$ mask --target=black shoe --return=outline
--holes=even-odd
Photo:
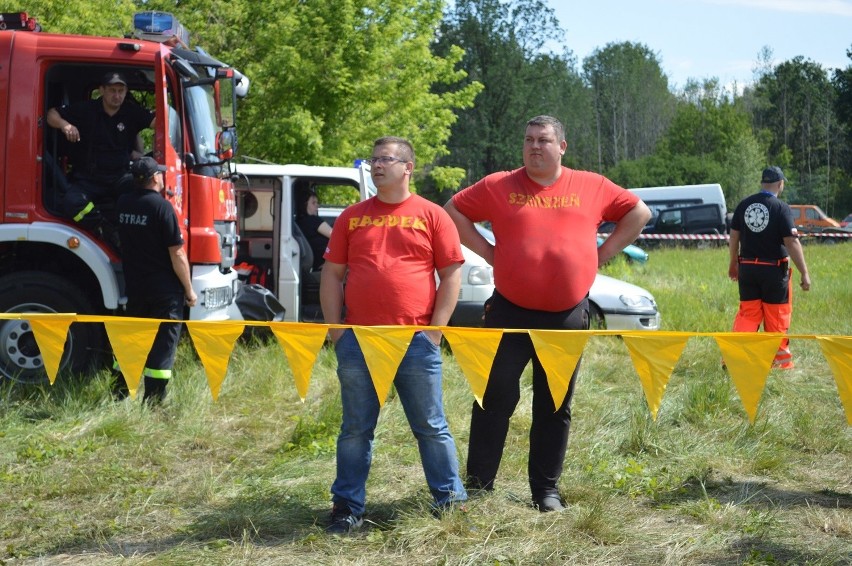
[[[552,495],[534,499],[533,506],[541,512],[543,513],[550,512],[560,512],[565,510],[565,508],[558,496]]]
[[[114,400],[119,401],[126,399],[129,395],[129,390],[126,382],[120,371],[112,370],[112,378],[111,393]]]
[[[359,529],[363,524],[363,517],[354,515],[348,507],[344,505],[340,506],[335,505],[332,509],[331,514],[331,521],[330,525],[324,531],[329,534],[349,534]]]
[[[485,495],[492,492],[494,488],[494,481],[484,482],[477,477],[468,475],[465,480],[465,489],[470,497],[477,497]]]
[[[167,380],[154,378],[145,375],[144,380],[144,389],[143,402],[150,406],[156,406],[162,404],[166,396],[166,390]]]
[[[113,399],[116,401],[122,401],[128,397],[129,397],[129,390],[122,377],[120,384],[117,382],[114,384],[111,391]]]

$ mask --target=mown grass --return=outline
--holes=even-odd
[[[332,351],[322,350],[305,403],[298,398],[284,353],[275,341],[240,344],[234,352],[218,402],[213,402],[201,367],[188,340],[182,342],[169,399],[158,411],[134,401],[112,402],[105,372],[85,380],[62,376],[54,386],[18,388],[3,383],[0,396],[0,563],[11,564],[500,564],[852,564],[852,438],[830,370],[815,340],[795,340],[796,370],[770,373],[755,423],[750,425],[731,381],[719,366],[720,353],[711,337],[692,337],[674,371],[656,421],[652,420],[625,345],[619,338],[598,336],[588,342],[574,404],[574,422],[561,490],[570,507],[562,514],[540,514],[529,507],[526,468],[530,414],[529,375],[512,424],[496,492],[471,501],[466,510],[433,519],[416,447],[399,404],[392,396],[381,415],[368,491],[369,529],[350,538],[325,536],[340,410]],[[647,266],[610,265],[605,271],[650,289],[659,302],[665,330],[728,331],[736,306],[736,286],[728,280],[726,250],[655,249]],[[806,247],[815,287],[809,294],[797,293],[792,333],[852,336],[852,299],[847,281],[852,268],[852,244]],[[472,393],[450,354],[445,364],[445,402],[464,465]]]

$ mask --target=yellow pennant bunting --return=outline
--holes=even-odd
[[[442,333],[451,346],[455,358],[466,377],[477,402],[482,406],[484,396],[492,364],[503,333],[503,329],[445,328]]]
[[[152,319],[130,318],[126,319],[111,319],[104,322],[106,330],[112,349],[128,388],[131,397],[135,399],[148,356],[160,325],[160,321]]]
[[[752,424],[754,423],[758,404],[761,397],[772,362],[780,344],[782,336],[775,333],[754,332],[756,333],[741,332],[737,333],[722,333],[714,336],[721,351],[724,362],[737,389],[744,407]]]
[[[235,341],[242,334],[244,327],[243,323],[191,321],[187,321],[186,323],[197,352],[205,369],[208,382],[214,401],[218,399],[221,386],[225,378],[228,363]]]
[[[70,324],[75,321],[76,315],[52,314],[43,318],[37,315],[30,315],[29,322],[43,359],[45,368],[51,385],[54,384],[59,368]]]
[[[389,327],[359,327],[352,328],[365,358],[379,401],[380,407],[384,404],[400,364],[410,344],[415,329],[403,327],[399,328]]]
[[[636,333],[622,335],[624,343],[627,347],[643,388],[647,404],[651,412],[653,420],[656,420],[661,401],[674,367],[679,359],[689,337],[678,333],[659,332],[652,335]]]
[[[852,338],[846,337],[839,337],[817,336],[823,352],[833,373],[842,405],[845,411],[848,425],[852,426]]]
[[[314,366],[317,356],[325,341],[328,331],[325,325],[302,323],[270,323],[269,325],[286,355],[293,374],[297,391],[302,401],[305,401],[310,381],[312,367]]]
[[[770,368],[783,334],[759,332],[698,333],[633,332],[622,335],[641,381],[647,402],[655,420],[670,376],[689,336],[713,336],[750,420],[754,422]],[[56,381],[71,324],[100,323],[104,325],[131,392],[135,396],[146,358],[161,321],[63,313],[0,313],[0,321],[12,320],[21,321],[31,329],[42,356],[45,370],[52,385]],[[482,404],[494,358],[504,331],[500,329],[444,327],[443,331],[478,403]],[[415,327],[352,327],[364,353],[378,397],[383,405]],[[570,385],[568,369],[574,369],[589,336],[598,332],[519,330],[508,330],[529,332],[548,377],[548,382],[555,404],[560,404]],[[185,321],[204,368],[214,400],[218,398],[234,343],[244,329],[243,322]],[[310,380],[310,372],[325,339],[328,326],[290,323],[269,323],[291,365],[300,397],[305,400]],[[817,339],[831,368],[848,424],[852,427],[852,336],[796,335],[796,339]]]
[[[573,373],[585,347],[591,332],[581,331],[531,330],[529,332],[538,358],[545,370],[549,387],[554,403],[554,412],[562,405],[568,390]]]

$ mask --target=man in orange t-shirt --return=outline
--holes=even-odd
[[[494,269],[496,291],[486,305],[485,326],[493,328],[579,330],[590,328],[587,297],[598,268],[636,238],[652,214],[639,198],[597,173],[571,170],[560,164],[567,145],[562,124],[551,116],[538,116],[527,123],[523,148],[524,168],[491,174],[456,195],[444,206],[457,226],[463,244],[483,257]],[[528,362],[533,361],[533,416],[530,434],[529,478],[534,506],[543,512],[565,509],[558,491],[571,421],[570,407],[579,367],[578,363],[561,407],[555,407],[548,387],[546,374],[535,352],[530,336],[525,333],[504,333],[498,348],[481,407],[473,403],[467,467],[467,489],[492,490],[501,458],[510,420],[520,397],[520,376]],[[603,220],[617,223],[611,235],[598,249],[596,239],[597,227]],[[474,222],[490,221],[496,242],[491,244],[475,229]]]
[[[339,325],[344,305],[346,312],[344,323],[361,326],[386,325],[446,326],[455,307],[460,287],[463,258],[458,233],[447,213],[439,206],[409,191],[409,181],[414,168],[414,151],[407,139],[386,136],[375,141],[371,160],[371,177],[378,191],[377,196],[346,208],[336,221],[330,239],[321,278],[320,297],[325,322]],[[422,464],[436,512],[443,511],[468,498],[459,474],[455,443],[448,427],[442,403],[442,362],[439,329],[416,331],[394,377],[394,386],[420,450]],[[365,510],[366,484],[371,462],[374,431],[381,408],[364,356],[352,329],[333,329],[329,331],[337,354],[343,417],[337,444],[337,476],[331,488],[333,505],[328,533],[347,534],[362,526]],[[436,271],[441,285],[436,285]]]

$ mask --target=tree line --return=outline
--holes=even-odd
[[[731,91],[713,77],[692,79],[681,89],[673,90],[656,54],[643,43],[608,43],[578,62],[554,13],[542,0],[269,0],[261,3],[242,0],[32,0],[27,7],[48,32],[118,35],[128,32],[133,11],[158,10],[174,13],[190,31],[192,42],[251,77],[251,92],[238,109],[239,153],[277,163],[297,162],[322,165],[351,165],[355,159],[369,156],[373,139],[390,134],[411,138],[417,153],[417,191],[442,203],[450,194],[490,172],[521,166],[521,142],[526,119],[538,114],[553,114],[565,124],[569,146],[564,165],[601,172],[626,187],[720,182],[730,206],[757,189],[761,169],[768,164],[781,165],[789,179],[784,197],[790,202],[817,204],[833,216],[845,216],[852,208],[852,44],[846,54],[851,63],[845,69],[828,69],[801,56],[776,64],[769,46],[756,56],[754,82]],[[2,12],[19,10],[9,4]]]

